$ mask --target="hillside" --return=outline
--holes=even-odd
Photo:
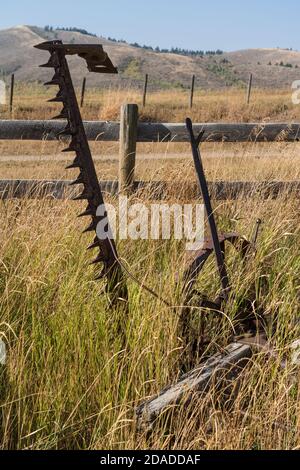
[[[77,32],[62,31],[46,32],[43,28],[24,26],[18,26],[4,30],[0,30],[0,72],[2,76],[14,73],[18,81],[48,80],[49,76],[48,70],[38,68],[39,64],[45,62],[46,54],[33,48],[34,45],[45,40],[60,39],[68,43],[102,43],[119,70],[119,77],[101,76],[94,74],[88,74],[89,86],[142,86],[144,74],[149,72],[150,78],[150,86],[156,88],[181,87],[188,87],[193,73],[197,78],[197,86],[206,89],[216,89],[228,86],[240,86],[246,83],[250,71],[254,74],[254,85],[261,87],[285,88],[290,87],[292,82],[300,77],[300,52],[280,49],[254,49],[225,53],[219,56],[191,57],[168,53],[158,53],[131,46],[125,43],[118,43]],[[70,65],[75,83],[79,85],[83,76],[87,74],[84,62],[76,58],[70,58]]]

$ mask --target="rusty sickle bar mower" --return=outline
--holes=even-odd
[[[91,217],[91,223],[84,232],[95,232],[99,222],[108,220],[106,210],[102,211],[101,216],[96,213],[99,206],[104,207],[104,202],[84,127],[69,69],[66,55],[77,55],[85,60],[89,71],[100,73],[118,73],[108,56],[104,51],[101,45],[85,45],[65,44],[57,40],[42,43],[34,47],[50,52],[50,61],[40,66],[54,68],[54,77],[44,85],[55,85],[59,87],[57,95],[48,101],[62,103],[63,108],[59,115],[52,119],[67,119],[67,126],[58,136],[69,136],[71,140],[68,147],[62,152],[75,152],[76,156],[72,164],[66,168],[71,169],[77,168],[79,172],[78,178],[71,185],[83,185],[83,192],[73,200],[87,200],[87,206],[85,210],[79,217]],[[99,239],[96,233],[93,243],[87,249],[98,249],[98,254],[92,264],[102,263],[104,267],[96,279],[107,278],[107,285],[106,290],[111,304],[126,303],[128,298],[127,288],[119,261],[115,241],[109,236],[111,232],[108,224],[105,229],[108,236],[104,239]]]
[[[143,288],[173,310],[178,310],[137,279],[128,270],[119,259],[115,242],[112,237],[106,210],[98,212],[99,205],[104,209],[104,201],[82,120],[66,57],[68,55],[77,55],[85,60],[89,71],[100,73],[118,73],[101,45],[66,45],[59,41],[48,41],[34,47],[50,52],[50,60],[41,67],[54,68],[54,77],[44,85],[55,85],[59,87],[57,95],[49,101],[62,103],[64,109],[53,119],[67,119],[66,127],[58,136],[70,136],[69,146],[63,152],[76,152],[75,160],[67,168],[79,170],[79,175],[72,184],[84,186],[82,193],[73,199],[87,201],[87,207],[80,217],[87,216],[91,218],[91,223],[84,232],[95,232],[95,237],[89,249],[98,249],[98,254],[92,264],[103,263],[103,268],[97,279],[107,278],[106,289],[111,305],[122,305],[128,307],[128,294],[125,278],[125,273]],[[199,251],[187,251],[184,271],[183,294],[183,304],[180,308],[180,320],[181,336],[185,341],[190,335],[190,320],[194,307],[201,310],[206,309],[213,313],[219,313],[225,310],[226,304],[229,300],[233,290],[230,283],[225,262],[225,243],[231,244],[240,252],[242,260],[246,261],[250,253],[254,251],[261,221],[259,219],[252,242],[234,232],[219,236],[201,158],[200,145],[203,135],[195,136],[191,120],[187,118],[186,125],[190,140],[195,168],[207,215],[210,231],[210,236]],[[220,288],[214,300],[209,300],[197,290],[197,280],[207,260],[214,253],[220,279]],[[241,336],[246,332],[256,336],[263,331],[263,322],[258,325],[255,314],[251,316],[252,299],[245,299],[236,319],[240,327],[239,331]],[[137,415],[155,416],[170,403],[186,388],[186,378],[181,385],[175,386],[177,393],[171,388],[171,396],[160,398],[141,405],[137,411]],[[189,344],[185,352],[192,353],[184,365],[183,369],[198,356],[202,361],[205,343],[204,328],[200,311],[201,323],[191,350]],[[99,237],[96,232],[99,221],[106,226],[106,237]],[[237,348],[241,346],[234,344],[229,351],[228,366]],[[196,383],[192,372],[192,384]],[[235,357],[239,357],[239,350]],[[200,373],[196,371],[197,378]]]
[[[91,223],[84,232],[95,232],[95,237],[88,249],[98,249],[98,254],[92,264],[102,263],[104,267],[96,279],[107,279],[107,292],[112,305],[128,303],[128,293],[125,278],[125,273],[144,289],[170,307],[173,307],[153,291],[138,280],[129,272],[119,259],[115,242],[112,238],[106,211],[102,211],[100,216],[97,211],[99,206],[104,207],[104,201],[82,120],[66,56],[71,55],[77,55],[85,60],[89,71],[100,73],[109,73],[116,74],[117,70],[103,49],[101,45],[86,45],[64,44],[60,40],[43,42],[35,47],[50,52],[50,61],[40,66],[54,68],[54,77],[44,85],[55,85],[59,87],[57,95],[48,101],[62,103],[63,108],[58,116],[52,119],[66,119],[67,123],[65,129],[57,137],[70,136],[69,146],[62,152],[75,152],[76,156],[72,164],[67,167],[71,169],[78,168],[79,175],[72,185],[80,185],[84,187],[82,193],[73,199],[87,201],[87,207],[80,217],[87,216],[91,218]],[[212,301],[207,300],[204,296],[197,307],[207,308],[213,311],[220,311],[230,295],[231,289],[225,263],[225,243],[229,242],[241,251],[242,258],[246,258],[254,244],[241,237],[236,232],[219,236],[202,163],[199,146],[204,133],[195,138],[191,120],[187,119],[186,123],[191,145],[195,168],[204,202],[210,228],[211,237],[205,241],[203,248],[199,251],[187,253],[184,275],[184,303],[187,307],[182,309],[182,318],[186,328],[188,323],[189,301],[193,296],[197,279],[208,258],[214,252],[216,259],[221,285],[221,291],[217,298]],[[106,232],[107,236],[103,239],[98,237],[96,229],[99,222],[106,222]],[[258,224],[255,238],[257,238]]]
[[[190,141],[195,169],[205,208],[210,231],[210,237],[205,240],[201,249],[197,251],[187,251],[185,257],[184,280],[184,307],[181,312],[180,331],[180,335],[185,339],[189,337],[189,325],[190,313],[194,307],[211,311],[216,313],[224,310],[225,305],[228,300],[232,290],[230,283],[225,261],[225,247],[226,243],[233,245],[241,257],[242,262],[246,262],[250,254],[256,251],[256,244],[261,223],[261,219],[258,219],[254,233],[253,239],[250,241],[236,233],[219,234],[218,232],[210,196],[201,158],[200,145],[204,132],[202,132],[196,137],[194,134],[192,121],[188,118],[186,121],[186,126]],[[215,299],[210,300],[195,288],[199,276],[211,254],[214,254],[220,280],[220,292]],[[253,334],[258,334],[257,325],[253,311],[253,304],[251,299],[245,299],[237,318],[239,332],[249,332]],[[205,331],[204,318],[201,317],[201,325],[199,335],[193,347],[192,355],[201,354],[205,348]]]
[[[162,422],[164,429],[169,431],[169,418],[176,410],[177,405],[182,404],[190,413],[189,405],[193,398],[201,396],[210,390],[210,385],[217,381],[226,385],[227,394],[230,389],[230,382],[237,378],[252,356],[251,346],[262,345],[268,350],[264,329],[264,315],[260,316],[261,322],[257,322],[255,299],[246,298],[239,307],[235,321],[236,325],[234,336],[226,348],[218,348],[218,352],[213,355],[205,356],[206,345],[212,344],[209,335],[205,336],[205,316],[201,314],[206,310],[211,314],[219,314],[224,311],[235,291],[230,283],[225,260],[225,246],[226,242],[233,245],[240,254],[243,263],[247,262],[251,254],[255,254],[261,220],[257,220],[256,227],[251,242],[237,233],[219,234],[218,232],[210,196],[201,158],[200,145],[203,135],[203,131],[196,138],[191,120],[187,118],[186,125],[191,145],[194,164],[205,208],[210,230],[210,237],[204,241],[203,247],[197,251],[188,251],[186,254],[183,289],[183,306],[180,313],[179,334],[182,340],[183,349],[179,365],[182,374],[178,381],[164,388],[158,395],[140,403],[135,412],[138,430],[150,437],[156,423]],[[197,290],[197,280],[207,260],[213,254],[215,255],[220,281],[220,287],[215,299],[210,300],[202,293]],[[193,332],[193,315],[196,310],[196,328]],[[240,337],[237,343],[237,331]],[[176,417],[182,418],[181,412]]]
[[[222,305],[228,298],[230,291],[230,285],[225,262],[225,242],[229,242],[237,248],[240,248],[242,256],[245,257],[249,251],[255,244],[250,242],[236,233],[223,234],[219,236],[207,183],[203,167],[200,149],[200,145],[204,132],[201,132],[196,138],[194,134],[192,121],[188,118],[186,121],[186,125],[190,140],[194,164],[197,177],[204,203],[210,230],[210,237],[204,241],[204,246],[198,251],[188,251],[186,255],[186,268],[184,276],[186,294],[190,294],[205,263],[211,254],[214,253],[216,260],[221,286],[221,292],[217,299],[208,303],[213,306],[219,310]],[[205,307],[205,301],[203,306]]]

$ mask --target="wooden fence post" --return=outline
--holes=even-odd
[[[144,87],[143,94],[143,107],[145,107],[146,103],[147,90],[148,86],[148,74],[146,74],[145,77]]]
[[[83,80],[82,85],[81,96],[80,107],[83,107],[85,94],[86,82],[86,77],[84,77]]]
[[[194,91],[195,83],[195,75],[192,76],[192,81],[190,95],[190,107],[192,110],[193,104]]]
[[[126,104],[121,107],[120,125],[119,170],[119,192],[124,192],[129,194],[132,190],[134,179],[136,152],[138,117],[138,106],[135,104]]]
[[[252,73],[250,73],[249,78],[247,93],[247,103],[249,106],[250,101],[252,86],[253,77]]]
[[[13,108],[14,89],[14,74],[12,74],[11,77],[10,95],[10,114],[12,114]]]

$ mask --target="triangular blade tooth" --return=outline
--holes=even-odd
[[[79,156],[76,156],[76,157],[73,162],[74,163],[72,163],[65,168],[67,169],[82,168],[82,166],[81,161]]]
[[[39,65],[39,67],[44,68],[54,68],[58,66],[59,66],[59,64],[56,55],[51,55],[48,62],[44,64]]]
[[[56,85],[60,87],[63,87],[64,85],[64,81],[60,74],[56,71],[53,76],[51,80],[43,84],[46,86]]]
[[[46,48],[44,46],[46,41],[43,42],[35,45],[32,47],[43,50]]]
[[[61,86],[62,84],[62,80],[57,78],[58,79],[53,79],[50,81],[44,83],[44,86],[53,86],[53,85],[57,86]]]
[[[105,262],[106,260],[103,254],[101,253],[99,253],[95,259],[90,263],[90,265],[94,265],[99,263],[101,262]]]
[[[56,67],[53,65],[51,65],[50,60],[48,63],[42,64],[38,66],[43,68],[50,67],[48,68],[52,67]]]
[[[64,99],[63,101],[62,97],[55,97],[46,101],[49,103],[64,103]]]
[[[53,48],[57,46],[62,45],[62,41],[60,40],[51,40],[49,41],[45,41],[34,46],[35,48],[43,50],[47,50],[49,51],[53,50]]]
[[[94,213],[93,209],[87,209],[83,212],[80,212],[82,213],[77,216],[77,217],[81,218],[82,217],[89,217],[94,215]]]
[[[64,130],[58,133],[58,136],[72,135],[73,133],[70,127],[71,126],[67,126]]]
[[[48,100],[46,101],[49,102],[62,102],[64,103],[66,99],[66,94],[63,92],[65,91],[59,90],[56,96],[55,97]]]
[[[91,232],[96,230],[97,225],[98,224],[94,222],[96,221],[92,221],[90,225],[82,232],[83,234]]]
[[[67,170],[72,169],[81,168],[78,163],[73,162],[73,163],[69,165],[66,167],[64,168]]]
[[[65,107],[64,107],[59,115],[56,116],[52,118],[52,120],[61,119],[67,119],[69,118],[68,109]]]
[[[65,116],[61,114],[60,114],[58,115],[57,115],[51,118],[51,120],[60,120],[67,119],[66,116]]]
[[[96,281],[99,280],[105,279],[106,275],[106,269],[104,268],[99,275],[98,274],[95,278]]]
[[[76,141],[73,138],[71,142],[69,145],[69,147],[66,147],[68,148],[62,150],[63,153],[72,152],[73,152],[78,150],[78,146]]]
[[[95,216],[95,212],[93,204],[90,201],[85,209],[86,210],[77,216],[80,217],[91,216],[91,217]],[[95,240],[97,238],[96,236]]]
[[[84,184],[85,182],[83,178],[83,176],[84,175],[80,174],[77,179],[71,182],[70,185],[70,186],[74,186],[80,184]]]
[[[91,250],[97,248],[99,248],[100,244],[100,240],[99,242],[98,238],[96,238],[93,243],[88,246],[87,249],[87,250]]]
[[[73,198],[74,201],[84,200],[88,200],[92,198],[92,197],[91,193],[85,190],[80,194],[80,195]]]

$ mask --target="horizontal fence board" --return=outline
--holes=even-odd
[[[0,120],[0,140],[58,140],[58,136],[59,132],[63,131],[66,125],[66,121],[62,120],[47,120],[43,121],[33,120]],[[119,123],[111,122],[90,121],[84,123],[85,129],[89,140],[93,141],[97,140],[106,141],[119,141]],[[64,140],[67,140],[64,135]]]
[[[292,195],[298,198],[300,197],[300,181],[292,181],[282,182],[278,181],[270,182],[262,182],[219,181],[208,183],[210,193],[213,199],[222,200],[230,200],[245,199],[255,197],[275,199],[282,194]],[[39,198],[68,199],[77,194],[80,190],[70,186],[71,181],[65,180],[0,180],[0,199],[27,198],[37,199]],[[186,199],[200,198],[198,184],[186,182],[182,183],[178,182],[154,181],[150,182],[146,181],[136,181],[133,187],[134,191],[138,192],[149,199],[161,200],[171,198]],[[112,195],[118,194],[118,181],[101,181],[101,187],[102,191]]]
[[[212,123],[195,124],[194,129],[195,133],[204,130],[203,140],[213,142],[248,142],[246,141],[259,142],[287,141],[291,142],[300,140],[300,124],[272,123],[263,124],[255,123],[232,123],[228,124]],[[18,120],[0,120],[0,140],[57,140],[57,134],[65,128],[65,121],[60,120],[56,121]],[[145,123],[139,122],[137,140],[139,142],[188,142],[188,136],[184,124],[170,123]],[[85,121],[84,124],[88,139],[91,141],[119,141],[120,124],[116,122]]]
[[[245,142],[249,141],[258,142],[289,141],[297,141],[300,137],[300,124],[289,125],[284,123],[261,124],[255,123],[234,123],[230,124],[214,123],[206,123],[204,124],[194,124],[193,126],[195,135],[204,130],[203,141],[214,142]],[[175,142],[189,142],[189,137],[187,133],[185,124],[169,123],[164,124],[154,123],[140,123],[138,129],[138,142],[172,141]]]

